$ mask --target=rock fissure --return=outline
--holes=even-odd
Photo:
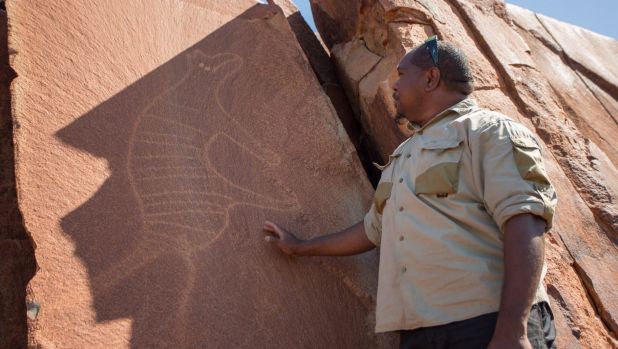
[[[9,49],[7,40],[8,24],[3,2],[0,11],[0,183],[0,348],[18,348],[26,346],[28,339],[28,325],[26,313],[27,284],[36,272],[36,264],[33,241],[25,226],[22,213],[19,207],[15,173],[15,148],[13,142],[13,130],[19,127],[13,120],[10,87],[17,75],[9,65]]]
[[[596,291],[592,281],[587,274],[586,270],[578,263],[576,259],[573,259],[573,266],[580,281],[586,291],[586,293],[595,312],[595,315],[598,316],[608,333],[612,334],[614,338],[618,338],[618,326],[604,306]]]

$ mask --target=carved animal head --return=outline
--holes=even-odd
[[[242,65],[242,57],[238,55],[230,53],[221,53],[213,55],[207,55],[202,51],[197,49],[187,54],[187,58],[191,67],[209,73],[225,71],[234,71],[239,69]]]

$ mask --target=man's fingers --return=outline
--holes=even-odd
[[[263,238],[268,243],[272,243],[284,253],[290,255],[294,255],[293,248],[295,239],[292,235],[284,230],[274,223],[269,221],[265,221],[264,230],[269,234]]]
[[[266,221],[264,226],[264,230],[268,233],[272,235],[266,237],[270,237],[274,239],[276,238],[278,240],[282,238],[283,234],[280,228],[275,224],[269,221]],[[266,241],[272,241],[267,239],[266,239]],[[274,235],[276,236],[271,236]]]
[[[268,221],[267,220],[264,224],[263,229],[269,231],[270,231],[274,230],[272,226],[272,223]]]
[[[280,239],[278,239],[273,236],[269,235],[270,236],[266,236],[265,239],[266,242],[271,243],[276,241],[278,240]]]
[[[266,221],[265,225],[265,229],[276,234],[277,235],[281,238],[284,234],[283,229],[282,229],[277,225],[276,224],[269,221]]]
[[[264,224],[264,230],[270,231],[273,232],[275,231],[274,224],[272,222],[268,221],[267,220]]]

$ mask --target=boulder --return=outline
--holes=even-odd
[[[374,304],[377,276],[377,251],[348,258],[293,258],[282,254],[264,241],[263,224],[267,218],[306,238],[334,232],[360,221],[370,206],[373,190],[334,108],[323,91],[282,10],[246,0],[137,1],[77,2],[68,0],[38,1],[30,6],[8,0],[11,63],[18,76],[11,87],[15,121],[20,126],[14,130],[17,191],[25,225],[37,245],[36,254],[40,269],[30,284],[34,301],[41,307],[31,332],[34,344],[44,348],[170,348],[297,348],[376,348],[393,346],[393,336],[374,334]]]

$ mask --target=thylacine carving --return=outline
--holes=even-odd
[[[175,84],[152,100],[137,117],[131,136],[127,161],[127,174],[138,204],[143,226],[137,246],[106,270],[95,276],[93,281],[102,292],[112,289],[120,282],[154,261],[161,255],[173,253],[182,257],[187,271],[187,284],[179,298],[181,302],[174,321],[176,327],[180,332],[184,326],[189,299],[195,284],[197,266],[194,261],[197,254],[206,249],[225,231],[229,224],[229,210],[238,204],[278,210],[299,210],[298,200],[294,194],[273,184],[270,192],[281,192],[280,197],[262,194],[251,188],[240,185],[227,177],[210,155],[214,145],[224,142],[235,147],[265,168],[272,168],[281,162],[280,157],[269,149],[244,128],[242,124],[226,111],[220,99],[227,80],[243,66],[241,56],[226,53],[209,56],[197,49],[188,55],[188,70]],[[249,164],[238,163],[238,172]]]

